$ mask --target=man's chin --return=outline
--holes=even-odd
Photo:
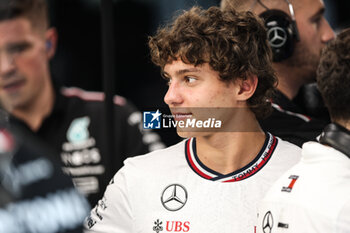
[[[304,78],[305,82],[305,84],[309,84],[317,82],[316,81],[316,71],[317,70],[313,69],[315,67],[310,67],[310,69],[306,72],[305,72],[306,74]]]
[[[176,130],[179,137],[184,138],[189,138],[194,137],[205,136],[209,134],[209,132],[204,132],[200,130],[192,129],[186,128],[188,129],[181,128],[177,128]]]
[[[178,136],[185,139],[188,138],[193,137],[193,135],[192,135],[187,132],[179,132],[177,131]]]
[[[1,108],[2,108],[9,112],[11,112],[19,106],[20,106],[20,102],[19,101],[11,100],[13,99],[2,98],[1,103],[0,102]]]

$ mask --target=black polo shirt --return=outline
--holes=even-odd
[[[62,168],[65,173],[71,176],[75,185],[86,196],[93,207],[97,202],[102,197],[106,187],[112,177],[120,168],[127,157],[146,153],[152,150],[164,147],[158,135],[149,131],[145,131],[141,129],[141,114],[125,99],[119,96],[115,96],[114,101],[114,127],[105,125],[105,113],[104,94],[100,92],[88,92],[78,88],[62,88],[55,91],[57,92],[53,111],[43,122],[36,134],[42,139],[59,152],[62,163]],[[108,140],[107,128],[114,131],[113,145],[114,149],[114,154],[109,154],[107,142]],[[10,121],[21,122],[11,115]]]
[[[276,94],[272,101],[273,112],[270,116],[265,119],[259,121],[262,128],[267,131],[271,132],[272,134],[301,147],[304,142],[311,141],[315,141],[316,137],[320,135],[323,129],[328,123],[328,122],[318,119],[312,117],[305,114],[301,108],[288,98],[280,92],[276,90]]]

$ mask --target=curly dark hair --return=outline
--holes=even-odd
[[[179,16],[169,25],[159,29],[155,36],[149,38],[149,45],[151,52],[152,61],[163,70],[165,65],[179,58],[185,63],[192,64],[196,66],[204,63],[208,63],[212,69],[218,72],[221,79],[226,82],[233,81],[237,79],[245,79],[250,75],[257,75],[258,79],[258,85],[254,94],[248,101],[249,106],[255,114],[257,118],[265,118],[271,111],[271,104],[268,100],[270,99],[277,80],[271,64],[271,52],[267,41],[265,28],[262,20],[250,12],[222,11],[217,7],[212,7],[207,10],[204,10],[198,7],[193,7],[191,10],[185,11]]]
[[[350,29],[346,29],[338,35],[336,39],[329,43],[323,50],[317,72],[317,83],[322,96],[331,116],[332,120],[350,120],[350,107],[349,109],[350,98]]]
[[[39,26],[45,29],[49,26],[48,12],[46,0],[0,0],[0,22],[6,20],[12,19],[20,17],[24,17],[28,19],[34,27],[38,28]]]

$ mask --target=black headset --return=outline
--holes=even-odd
[[[320,138],[319,141],[321,144],[328,145],[343,153],[349,157],[350,159],[350,131],[336,123],[332,123],[328,125],[327,125],[322,133]]]
[[[286,13],[280,10],[267,8],[260,0],[256,1],[267,10],[263,12],[259,16],[264,19],[265,25],[267,32],[268,41],[273,53],[273,62],[279,62],[289,57],[293,54],[294,47],[294,43],[300,40],[299,33],[297,27],[295,18],[294,9],[292,5],[289,0],[285,0],[288,5],[290,16]]]

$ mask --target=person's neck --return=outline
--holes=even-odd
[[[277,89],[284,94],[287,98],[291,100],[295,98],[298,93],[299,90],[303,84],[302,75],[298,73],[298,69],[292,68],[282,63],[277,65],[275,63],[273,66],[274,70],[275,69],[278,80],[278,82]]]
[[[197,154],[201,162],[211,169],[222,174],[228,174],[237,170],[247,165],[254,159],[261,149],[265,140],[265,134],[261,129],[254,116],[254,119],[245,120],[244,125],[250,124],[250,129],[244,132],[225,132],[215,133],[209,136],[204,136],[196,137],[197,143]]]
[[[332,119],[332,121],[340,125],[350,131],[350,120],[336,119]]]
[[[46,117],[50,114],[53,108],[55,96],[54,98],[54,90],[52,85],[48,85],[48,87],[36,97],[34,101],[27,105],[20,108],[12,109],[14,110],[10,113],[27,124],[29,128],[35,132],[41,127],[42,123]]]

